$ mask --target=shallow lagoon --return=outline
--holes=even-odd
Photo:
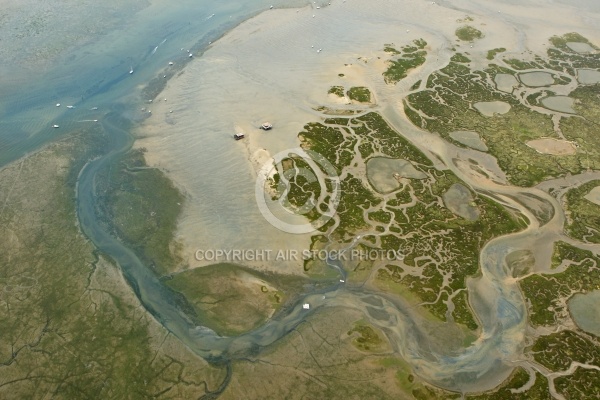
[[[545,72],[537,71],[539,72],[531,72],[519,74],[519,78],[523,84],[527,86],[534,87],[548,86],[554,84],[554,79],[551,73]]]
[[[594,51],[595,49],[587,43],[577,42],[566,42],[567,45],[570,49],[579,53],[590,53]]]
[[[578,81],[582,84],[593,84],[600,83],[600,71],[591,69],[579,69],[578,72]]]
[[[577,112],[573,108],[574,103],[574,99],[567,96],[551,96],[545,98],[541,100],[542,105],[550,110],[573,114]]]
[[[399,178],[425,179],[426,175],[422,172],[418,170],[408,161],[400,159],[394,159],[382,157],[376,157],[370,159],[367,163],[367,174],[369,181],[376,191],[383,193],[388,193],[400,188]]]
[[[581,329],[596,335],[600,335],[600,290],[596,290],[591,292],[583,294],[575,294],[568,302],[568,307],[575,322]]]
[[[496,114],[504,114],[508,112],[511,108],[510,104],[500,101],[493,101],[491,102],[479,102],[474,104],[474,106],[479,112],[485,116],[492,117]]]
[[[500,73],[494,77],[494,81],[498,90],[509,93],[511,93],[516,85],[518,85],[518,81],[513,75]]]
[[[468,220],[475,221],[479,216],[479,210],[473,204],[472,206],[473,198],[469,189],[460,183],[454,183],[443,196],[444,203],[452,212]]]

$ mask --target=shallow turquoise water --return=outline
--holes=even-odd
[[[21,60],[18,53],[12,58],[0,59],[0,160],[0,167],[38,148],[45,143],[55,139],[69,130],[78,128],[79,120],[98,119],[117,103],[123,103],[122,109],[128,109],[137,98],[131,95],[140,93],[140,88],[159,75],[170,61],[175,61],[179,67],[189,60],[186,50],[190,50],[198,57],[211,41],[216,40],[228,30],[259,12],[268,9],[270,4],[290,6],[299,2],[257,0],[253,1],[228,1],[190,0],[171,3],[158,0],[151,6],[129,15],[125,6],[115,13],[125,13],[128,17],[114,30],[90,37],[80,45],[64,50],[49,66],[45,64],[38,69],[20,65],[12,60]],[[58,39],[71,28],[67,25],[53,28]],[[27,40],[23,39],[22,48],[33,47],[40,38],[33,37]],[[114,15],[107,13],[95,16],[114,23]],[[60,129],[51,129],[52,124],[58,124]],[[67,109],[66,105],[73,105],[75,109]],[[134,74],[129,74],[130,68],[134,68]],[[56,107],[55,103],[61,103],[61,107]]]

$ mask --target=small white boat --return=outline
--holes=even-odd
[[[98,107],[92,107],[91,110],[98,110]]]
[[[175,64],[171,61],[167,64],[171,65]]]
[[[71,109],[76,108],[74,106],[70,105],[65,107],[69,108],[67,109]]]
[[[55,125],[57,124],[51,126],[54,128],[59,128],[59,125]]]
[[[56,107],[60,107],[60,105],[62,104],[58,103],[57,102]]]
[[[133,74],[133,72],[134,72],[132,67],[130,67],[130,69],[129,74]]]

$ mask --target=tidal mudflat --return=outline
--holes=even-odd
[[[192,171],[210,168],[215,182],[236,182],[227,163],[250,177],[269,156],[297,146],[321,153],[340,174],[342,194],[337,216],[310,239],[310,249],[345,248],[389,250],[403,248],[407,257],[399,263],[353,262],[341,265],[350,293],[327,298],[331,309],[363,309],[367,303],[378,310],[365,311],[366,328],[351,323],[347,330],[379,350],[388,341],[402,349],[399,355],[415,373],[411,384],[401,383],[416,397],[452,396],[450,391],[442,395],[435,386],[459,392],[489,390],[495,386],[484,372],[467,385],[463,372],[482,367],[508,378],[511,368],[490,367],[476,338],[487,333],[496,321],[491,315],[499,311],[507,329],[491,335],[495,344],[514,361],[531,350],[523,344],[529,312],[516,279],[497,292],[502,267],[490,262],[531,247],[533,260],[550,260],[553,250],[531,235],[535,231],[545,238],[559,238],[564,215],[549,193],[527,187],[569,171],[580,172],[579,160],[587,163],[571,141],[571,127],[577,120],[560,119],[565,138],[546,134],[555,131],[551,116],[533,112],[519,96],[535,95],[534,88],[571,83],[574,69],[558,72],[520,59],[516,51],[519,36],[511,36],[494,17],[455,15],[456,26],[436,31],[456,41],[457,30],[466,24],[476,26],[481,35],[461,39],[469,49],[469,56],[445,47],[425,24],[418,24],[422,3],[398,18],[410,26],[387,25],[383,17],[391,3],[382,2],[367,10],[361,4],[344,2],[325,7],[278,11],[277,22],[265,13],[237,28],[195,62],[158,97],[168,99],[153,106],[155,117],[142,127],[143,136],[135,145],[146,148],[149,164],[169,169],[169,176],[191,195],[182,221],[206,215],[193,226],[182,223],[178,231],[188,255],[195,249],[191,238],[209,243],[211,239],[198,229],[217,217],[218,210],[199,201],[203,182],[211,182]],[[399,339],[398,332],[417,332],[427,321],[454,329],[474,357],[449,370],[447,364],[430,363],[425,355]],[[392,316],[379,310],[384,300],[354,297],[352,285],[360,284],[386,292],[400,301],[395,305],[404,311],[403,301],[419,310],[391,332],[384,328]],[[507,6],[511,18],[525,22],[531,50],[544,57],[548,41],[555,32],[539,31],[539,25]],[[312,258],[285,270],[314,277],[330,276],[337,271],[322,260]],[[482,165],[491,165],[485,154],[451,144],[445,136],[477,150],[487,150],[507,174],[508,186],[494,184]],[[323,199],[320,187],[299,182],[290,189],[289,204],[298,208],[308,199]],[[455,356],[464,354],[460,344],[441,339],[432,329],[413,345],[441,351],[447,345]],[[218,170],[203,164],[192,150],[218,143],[219,157],[229,160]],[[546,374],[531,374],[536,383],[524,390],[531,396],[543,398],[555,390]],[[235,184],[238,205],[231,204],[245,221],[260,223],[245,206],[244,186]],[[348,88],[366,88],[377,103],[350,101]],[[375,32],[354,18],[358,10],[386,27]],[[453,248],[452,234],[457,233],[484,247]],[[501,393],[528,373],[530,365],[525,363],[497,392]],[[290,152],[282,171],[299,170],[308,166]],[[294,339],[288,337],[268,357],[272,360],[289,351]],[[259,239],[236,237],[221,230],[218,243],[243,240],[247,246]],[[310,318],[317,325],[329,311],[326,305]],[[246,132],[246,142],[231,142],[232,131]],[[592,101],[591,94],[581,91],[573,96],[587,105]],[[532,197],[556,209],[542,213]],[[454,250],[463,256],[462,265],[445,269],[455,261]],[[441,18],[434,5],[428,4],[428,18]],[[266,119],[275,125],[267,132],[256,129]],[[431,228],[443,230],[446,234],[425,239]],[[552,157],[565,157],[559,170],[545,170],[556,166]],[[245,370],[240,379],[267,372]],[[294,239],[300,248],[307,245],[308,236]],[[502,230],[509,234],[506,240],[491,239]],[[514,266],[533,273],[534,264]],[[547,11],[548,17],[561,25],[558,15]],[[561,391],[571,390],[572,384],[562,381]],[[236,104],[229,101],[229,93],[236,93]],[[481,267],[484,277],[473,278]],[[367,354],[367,345],[355,347]],[[233,384],[227,397],[239,389]],[[191,259],[191,268],[202,267]],[[331,204],[324,202],[315,205],[326,208]],[[374,394],[383,387],[370,387]],[[343,28],[351,22],[352,32]],[[420,173],[406,173],[408,167]]]
[[[269,9],[241,24],[214,43],[206,36],[189,41],[200,45],[204,54],[178,49],[187,64],[176,70],[168,62],[126,65],[119,79],[140,79],[139,85],[106,86],[109,113],[101,114],[98,131],[84,132],[0,170],[6,250],[2,263],[7,327],[5,379],[0,387],[26,398],[54,390],[58,395],[87,392],[110,380],[100,393],[115,397],[164,395],[169,397],[278,398],[289,395],[319,398],[569,398],[598,398],[598,338],[580,319],[593,320],[569,307],[599,287],[598,204],[589,199],[599,180],[598,102],[594,74],[600,67],[592,51],[600,40],[587,3],[566,7],[553,3],[541,11],[532,3],[494,5],[493,13],[479,2],[447,5],[426,2],[375,0],[312,3],[296,9]],[[259,194],[276,217],[296,225],[317,224],[319,214],[335,209],[326,223],[305,234],[285,233],[266,220],[255,202]],[[233,265],[206,255],[216,250],[282,250],[283,258],[240,259]],[[574,116],[539,106],[552,95],[572,97]],[[206,13],[200,22],[228,25],[235,6]],[[270,186],[257,188],[255,179],[274,163],[278,165],[267,174]],[[58,373],[45,381],[30,373],[40,367]],[[31,248],[35,248],[39,276],[30,276]],[[367,254],[358,258],[319,257],[323,254]],[[33,130],[53,116],[49,113],[26,128]],[[149,61],[159,50],[153,42],[146,51]],[[26,325],[15,310],[33,317]],[[233,133],[244,133],[244,140],[234,140]],[[274,129],[258,129],[267,120]],[[66,117],[60,126],[76,123]]]

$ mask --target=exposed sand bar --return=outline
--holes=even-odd
[[[595,204],[600,205],[600,186],[596,186],[598,187],[593,188],[584,198],[591,202]]]
[[[560,155],[564,155],[575,154],[576,149],[572,143],[568,141],[551,138],[543,138],[529,141],[525,144],[534,149],[538,152],[544,154]]]

